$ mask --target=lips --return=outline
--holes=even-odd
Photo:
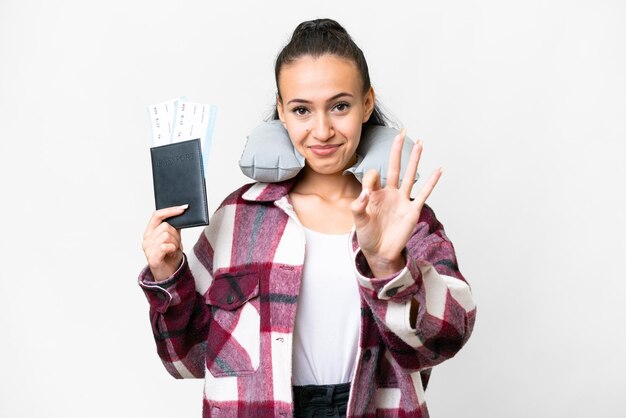
[[[315,154],[319,156],[325,156],[333,154],[341,145],[342,144],[332,144],[328,145],[317,145],[309,146],[308,148]]]

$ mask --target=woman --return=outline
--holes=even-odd
[[[155,211],[146,230],[143,245],[148,262],[139,281],[150,302],[150,316],[159,354],[167,370],[175,377],[205,377],[203,416],[428,416],[423,395],[431,367],[453,356],[470,337],[476,308],[468,286],[457,267],[453,247],[431,209],[424,204],[443,171],[436,169],[413,201],[410,197],[422,149],[421,141],[415,145],[401,182],[400,163],[403,132],[393,142],[385,188],[375,170],[368,171],[360,183],[353,175],[343,175],[344,170],[356,163],[356,151],[362,132],[370,126],[385,124],[376,106],[365,59],[346,31],[334,20],[322,19],[301,23],[277,59],[275,71],[277,87],[276,117],[282,121],[296,150],[305,157],[306,165],[295,179],[276,183],[256,183],[243,186],[224,200],[190,254],[183,254],[179,232],[163,220],[184,212],[185,206]]]

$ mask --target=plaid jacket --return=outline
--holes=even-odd
[[[225,199],[177,272],[165,281],[156,283],[147,267],[140,273],[139,282],[150,304],[150,319],[159,355],[168,372],[176,378],[205,378],[203,417],[292,417],[292,337],[297,298],[302,276],[305,247],[304,232],[287,196],[292,181],[278,183],[255,183],[244,186]],[[352,233],[356,279],[360,285],[361,305],[360,339],[348,406],[348,417],[428,417],[424,394],[431,367],[453,356],[470,337],[475,317],[475,305],[468,285],[458,269],[453,247],[431,209],[425,206],[406,248],[407,266],[397,274],[386,278],[374,278],[357,244],[356,233]],[[411,296],[419,301],[416,328],[411,328],[408,320]]]

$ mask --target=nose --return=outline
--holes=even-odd
[[[331,119],[325,113],[321,113],[317,118],[315,118],[312,131],[312,136],[317,140],[322,141],[326,141],[334,136],[334,130]]]

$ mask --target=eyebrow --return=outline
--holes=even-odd
[[[351,94],[346,92],[342,92],[333,96],[326,101],[330,102],[337,99],[341,97],[347,96],[352,98],[354,96]],[[287,102],[288,105],[292,103],[301,103],[310,104],[313,102],[304,99],[300,99],[296,98]]]

